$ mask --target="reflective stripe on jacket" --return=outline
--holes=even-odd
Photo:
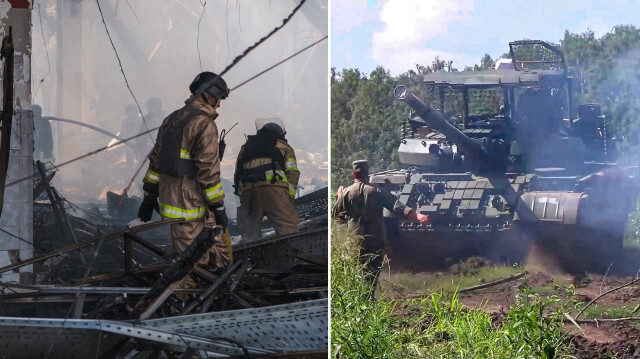
[[[284,140],[278,140],[275,147],[280,150],[285,160],[285,167],[284,171],[280,170],[276,170],[276,181],[272,183],[274,177],[273,170],[265,170],[265,180],[253,182],[253,186],[258,187],[268,185],[278,186],[287,188],[290,197],[295,198],[298,183],[300,175],[297,165],[295,153],[292,147]],[[243,191],[249,191],[251,187],[251,183],[244,183],[238,178],[238,173],[260,167],[271,168],[272,158],[268,157],[254,159],[245,163],[242,169],[239,168],[245,147],[243,146],[240,151],[236,162],[235,173],[235,184],[238,190],[238,194],[241,195]]]

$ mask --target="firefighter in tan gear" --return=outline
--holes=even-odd
[[[299,215],[293,200],[295,199],[300,173],[297,167],[295,153],[285,138],[285,130],[281,120],[277,118],[271,119],[256,119],[257,134],[248,137],[247,141],[242,147],[237,158],[234,177],[234,186],[240,198],[241,205],[237,211],[238,226],[245,239],[255,239],[260,237],[263,217],[266,216],[273,226],[277,236],[285,235],[298,232]]]
[[[217,127],[215,121],[218,115],[216,111],[222,99],[226,98],[229,92],[226,82],[219,76],[211,72],[204,72],[195,77],[189,88],[192,94],[185,106],[165,118],[158,132],[156,143],[149,157],[149,166],[143,181],[144,199],[139,209],[138,216],[144,222],[149,221],[155,208],[163,218],[185,218],[185,222],[171,225],[173,253],[182,253],[205,228],[220,225],[225,233],[222,243],[216,242],[211,250],[203,256],[199,263],[224,267],[232,261],[230,238],[226,229],[228,222],[223,201],[225,197],[222,187],[220,168],[220,158]],[[214,253],[215,257],[209,262],[210,253]],[[197,92],[202,94],[196,97]]]

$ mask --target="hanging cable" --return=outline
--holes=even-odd
[[[41,80],[40,80],[35,92],[33,95],[34,100],[35,99],[40,88],[42,84],[47,77],[50,72],[51,68],[50,60],[49,58],[48,49],[43,30],[42,18],[40,8],[41,7],[39,3],[34,2],[33,6],[37,5],[41,33],[44,46],[48,65],[48,69],[47,71]]]
[[[226,0],[225,13],[225,20],[226,34],[227,52],[225,61],[229,62],[228,61],[228,60],[230,52],[229,33],[229,23],[228,18],[229,20],[228,12],[229,0]]]
[[[201,57],[200,49],[199,45],[200,29],[201,22],[206,9],[206,4],[207,4],[206,0],[200,2],[202,6],[203,9],[198,22],[197,33],[197,42],[196,40],[200,68],[201,73],[203,71]]]
[[[260,76],[276,67],[298,55],[328,38],[329,37],[325,35],[324,37],[302,49],[288,57],[284,59],[264,70],[248,79],[231,89],[230,88],[230,92],[231,92]]]
[[[140,22],[140,21],[136,13],[132,7],[129,1],[130,0],[126,0],[126,2],[128,6],[134,15],[136,19],[138,22],[139,24]]]
[[[240,2],[237,0],[236,1],[236,2],[238,10],[238,19],[239,33],[240,35],[242,31],[241,22],[241,15]]]
[[[220,77],[232,68],[241,60],[261,44],[263,43],[274,34],[284,27],[306,1],[307,0],[302,0],[283,21],[281,25],[276,27],[270,32],[266,35],[244,51],[239,55],[219,74],[215,77],[208,81],[203,83],[194,93],[194,98],[198,98],[202,93],[206,89],[213,85]]]
[[[301,0],[301,1],[285,19],[284,17],[282,24],[274,29],[268,34],[259,40],[234,59],[231,64],[230,64],[221,72],[220,77],[236,65],[243,58],[269,38],[285,26],[290,20],[297,12],[300,8],[307,0]]]
[[[108,37],[113,49],[119,65],[120,69],[122,73],[127,87],[137,106],[147,132],[153,143],[155,143],[155,141],[150,133],[147,123],[139,103],[130,86],[122,65],[119,55],[116,49],[106,23],[99,1],[100,0],[96,0],[98,7],[99,12],[103,23]]]
[[[316,48],[314,47],[313,47],[306,60],[304,64],[298,73],[295,80],[287,93],[281,106],[277,112],[275,113],[278,117],[284,109],[291,95],[296,88],[297,85],[302,75],[306,69],[308,64],[312,57]]]
[[[28,244],[29,244],[35,248],[45,253],[47,252],[44,248],[37,246],[33,243],[27,240],[13,234],[1,228],[0,227],[0,232],[2,232],[10,236]]]
[[[96,154],[108,149],[112,148],[120,144],[122,144],[139,137],[145,135],[158,129],[161,126],[159,126],[149,130],[124,139],[120,141],[117,141],[110,145],[105,146],[90,152],[57,165],[56,168],[62,167],[77,161]],[[25,180],[31,179],[34,175],[30,175],[14,181],[6,185],[7,187],[21,182]]]

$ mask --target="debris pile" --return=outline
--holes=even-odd
[[[327,188],[317,191],[295,200],[302,220],[300,233],[276,238],[273,233],[253,242],[236,241],[233,247],[234,263],[226,268],[210,268],[196,264],[213,239],[221,234],[221,227],[214,227],[208,236],[201,236],[179,256],[169,252],[171,243],[168,226],[183,219],[164,220],[129,227],[122,217],[105,216],[99,209],[83,210],[84,219],[66,212],[70,205],[49,183],[55,173],[39,162],[34,165],[34,256],[30,258],[14,258],[11,264],[0,268],[0,274],[33,265],[32,284],[0,283],[0,341],[14,340],[21,330],[33,334],[23,347],[11,349],[32,357],[56,356],[83,357],[89,355],[124,356],[162,351],[207,357],[214,355],[271,354],[284,351],[326,355],[327,345],[328,307]],[[192,286],[181,285],[187,277],[191,278]]]

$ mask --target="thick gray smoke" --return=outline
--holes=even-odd
[[[613,121],[618,138],[619,147],[623,153],[621,162],[627,165],[640,165],[640,159],[638,150],[640,145],[640,124],[637,120],[640,116],[640,49],[634,49],[620,55],[616,60],[608,76],[598,87],[598,92],[600,96],[600,101],[608,109]]]
[[[221,72],[238,54],[279,25],[299,1],[241,1],[147,0],[143,1],[100,1],[106,23],[120,58],[130,86],[141,107],[149,128],[158,127],[163,116],[147,116],[150,107],[159,105],[164,116],[179,108],[189,96],[188,85],[199,71]],[[236,156],[247,135],[255,133],[254,120],[258,118],[279,117],[284,121],[289,141],[296,150],[302,173],[301,184],[309,189],[327,182],[327,145],[328,61],[326,40],[320,44],[236,90],[235,86],[326,35],[328,6],[326,0],[308,0],[286,26],[250,54],[223,77],[233,91],[222,104],[217,122],[219,131],[239,123],[226,138],[227,146],[222,169],[224,179],[232,180]],[[42,106],[43,115],[69,119],[92,125],[126,138],[144,130],[142,118],[132,110],[135,103],[127,88],[95,1],[44,0],[37,2],[33,11],[32,55],[33,103]],[[121,192],[132,176],[140,161],[152,147],[151,137],[145,135],[133,143],[135,150],[128,146],[120,146],[62,168],[53,183],[70,199],[91,201],[104,197],[107,190]],[[113,139],[93,130],[72,124],[52,121],[55,164],[63,162],[108,144]],[[132,190],[135,195],[141,187],[139,176]]]

